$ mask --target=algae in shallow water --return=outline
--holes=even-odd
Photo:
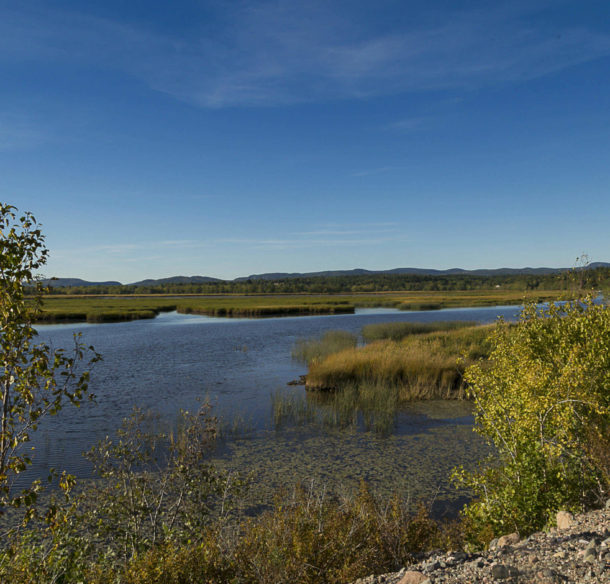
[[[252,484],[248,504],[255,508],[268,506],[275,492],[300,484],[313,482],[319,489],[341,494],[352,492],[364,480],[373,492],[381,496],[388,496],[397,492],[413,501],[435,501],[436,512],[455,511],[461,506],[465,494],[456,490],[450,483],[449,478],[452,469],[459,464],[472,468],[488,453],[488,448],[469,425],[446,424],[433,426],[416,433],[405,432],[384,438],[369,432],[343,431],[311,432],[304,429],[294,429],[281,432],[265,432],[249,438],[228,443],[223,456],[216,461],[227,469],[243,472],[251,472]]]

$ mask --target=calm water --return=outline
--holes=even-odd
[[[304,392],[303,387],[289,388],[286,384],[306,372],[306,367],[291,360],[290,351],[297,338],[318,336],[329,329],[343,329],[357,334],[365,324],[394,321],[473,320],[492,323],[499,315],[513,320],[519,309],[513,306],[406,313],[390,309],[363,309],[352,315],[257,319],[228,319],[165,313],[155,319],[115,324],[46,325],[38,327],[40,339],[57,348],[70,346],[74,332],[82,331],[83,341],[101,353],[104,359],[92,371],[91,389],[97,397],[97,404],[87,404],[78,409],[66,407],[57,417],[46,419],[37,436],[33,472],[42,476],[50,466],[87,478],[91,470],[80,454],[105,435],[113,433],[134,406],[154,409],[171,422],[181,409],[196,409],[202,399],[209,399],[222,419],[229,421],[239,416],[252,430],[245,439],[230,439],[223,449],[223,463],[236,468],[254,470],[258,480],[272,488],[288,481],[309,479],[331,484],[349,485],[363,478],[380,488],[399,484],[415,496],[446,488],[446,475],[455,463],[472,464],[480,454],[481,446],[471,432],[471,418],[466,404],[413,404],[398,414],[393,435],[386,438],[356,429],[334,431],[315,428],[273,427],[270,396],[275,392]]]

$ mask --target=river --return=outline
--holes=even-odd
[[[87,479],[92,472],[81,453],[106,435],[112,435],[134,406],[156,411],[170,424],[182,409],[194,411],[204,399],[210,402],[227,427],[237,425],[237,434],[228,437],[216,455],[220,464],[239,470],[252,472],[255,481],[266,486],[268,491],[296,482],[311,481],[330,489],[350,489],[362,479],[381,492],[399,489],[414,498],[434,498],[442,508],[456,506],[456,496],[446,479],[453,465],[461,463],[471,467],[486,450],[474,433],[468,403],[413,403],[396,413],[392,434],[386,437],[364,429],[361,424],[336,428],[307,424],[276,424],[271,412],[274,395],[302,395],[305,389],[286,385],[306,372],[306,367],[291,360],[291,349],[297,339],[321,336],[327,330],[340,329],[358,333],[365,324],[395,321],[474,320],[486,323],[495,321],[498,316],[513,320],[520,308],[513,306],[407,312],[388,309],[360,309],[354,314],[323,316],[256,319],[217,318],[166,313],[154,319],[108,324],[39,325],[39,339],[57,348],[70,348],[74,333],[81,331],[83,343],[93,346],[104,358],[92,369],[90,389],[96,396],[95,403],[86,403],[77,409],[67,405],[58,416],[47,418],[36,433],[32,472],[43,477],[49,467],[64,470]]]

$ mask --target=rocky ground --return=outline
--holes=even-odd
[[[610,500],[604,509],[576,516],[561,512],[557,516],[557,527],[547,532],[538,532],[522,540],[517,534],[510,534],[493,541],[486,552],[470,554],[460,552],[431,554],[418,563],[396,573],[366,577],[353,584],[419,584],[490,583],[501,582],[506,584],[521,583],[546,584],[575,583],[610,584]]]

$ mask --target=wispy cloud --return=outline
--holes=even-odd
[[[288,237],[224,237],[201,240],[186,239],[180,240],[144,241],[93,246],[76,249],[54,249],[53,258],[57,260],[67,260],[71,258],[81,258],[84,254],[90,257],[108,257],[114,262],[132,262],[159,259],[167,260],[179,252],[187,253],[191,251],[213,248],[217,250],[239,247],[247,247],[252,249],[277,250],[355,247],[362,246],[366,247],[404,241],[408,239],[397,223],[389,222],[346,225],[332,224],[320,226],[309,231],[296,232]]]
[[[298,233],[297,235],[304,236],[318,236],[322,235],[327,236],[333,236],[342,237],[356,235],[367,235],[385,233],[397,233],[399,230],[397,224],[393,223],[383,223],[379,224],[367,224],[359,226],[346,226],[342,227],[338,226],[330,226]]]
[[[392,123],[386,126],[386,129],[405,133],[409,133],[421,129],[424,124],[430,120],[425,117],[409,117],[407,118],[403,118]]]
[[[195,249],[208,247],[214,244],[213,242],[194,240],[166,240],[162,241],[146,241],[100,245],[74,249],[54,249],[53,255],[57,257],[82,256],[83,253],[90,254],[101,254],[110,255],[114,257],[138,255],[141,252],[151,252],[164,253],[171,252],[182,249]],[[159,255],[154,257],[167,257]]]
[[[366,14],[325,2],[297,3],[257,2],[236,6],[222,3],[213,5],[213,26],[206,26],[203,19],[186,35],[176,36],[77,12],[29,11],[21,7],[5,10],[0,25],[0,61],[78,61],[104,69],[124,71],[146,82],[153,88],[202,107],[261,106],[341,98],[356,98],[404,92],[452,89],[467,89],[532,79],[610,54],[610,36],[580,27],[553,24],[553,5],[546,2],[516,3],[509,9],[490,4],[484,9],[438,13],[434,20],[414,13],[410,19],[400,19],[390,28],[371,29]],[[542,13],[533,19],[536,9]]]
[[[392,242],[406,241],[407,237],[395,223],[372,223],[368,224],[344,225],[331,224],[319,227],[310,231],[296,232],[289,238],[285,237],[279,238],[227,238],[218,240],[218,244],[245,245],[261,249],[285,249],[332,248],[367,246],[381,245]]]
[[[159,245],[163,246],[172,247],[182,247],[180,248],[189,247],[200,246],[202,242],[195,240],[167,240],[159,242]]]
[[[0,151],[4,151],[25,150],[39,146],[48,140],[48,134],[43,125],[27,116],[18,114],[6,114],[0,114]]]
[[[371,169],[362,170],[352,173],[351,176],[356,177],[362,177],[379,174],[383,174],[395,169],[395,166],[384,166],[380,167]]]
[[[340,238],[311,238],[307,239],[291,238],[287,238],[267,239],[263,238],[257,239],[232,239],[228,238],[220,241],[218,243],[238,245],[242,246],[245,245],[259,249],[300,249],[323,248],[358,247],[362,246],[366,247],[371,246],[380,245],[392,242],[407,241],[406,236],[398,236],[386,237]]]

